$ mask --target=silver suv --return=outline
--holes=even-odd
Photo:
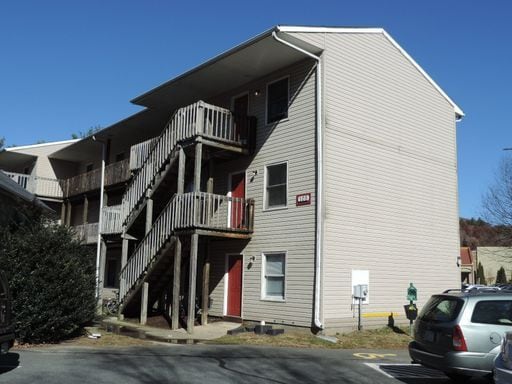
[[[446,291],[442,294],[432,296],[420,313],[415,323],[414,330],[414,340],[409,345],[409,353],[413,361],[429,367],[443,371],[455,382],[466,382],[470,376],[490,376],[493,368],[493,361],[500,350],[500,346],[504,332],[512,330],[512,291],[502,290],[498,288],[491,288],[485,289],[479,288],[467,291],[455,290]]]

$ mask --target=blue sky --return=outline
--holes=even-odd
[[[139,110],[129,103],[130,99],[221,52],[277,24],[349,26],[382,26],[398,41],[465,112],[467,116],[458,126],[459,196],[461,216],[468,217],[481,215],[481,197],[493,180],[495,171],[501,159],[512,154],[503,152],[502,147],[512,147],[512,127],[508,113],[512,106],[512,33],[510,25],[512,18],[512,2],[503,0],[471,1],[438,0],[312,1],[187,1],[139,0],[37,1],[12,0],[0,2],[0,137],[5,137],[7,145],[69,139],[72,133],[84,132],[95,125],[107,126]]]

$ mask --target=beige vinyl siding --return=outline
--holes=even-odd
[[[304,326],[311,326],[313,299],[315,226],[315,86],[314,71],[311,75],[312,61],[306,61],[283,70],[214,100],[216,104],[230,106],[231,96],[250,90],[249,115],[257,116],[257,147],[255,156],[238,158],[234,161],[215,164],[214,193],[224,194],[228,193],[228,173],[247,169],[246,185],[247,197],[255,199],[255,221],[253,238],[248,241],[211,241],[212,257],[211,288],[212,305],[211,314],[223,315],[225,258],[226,253],[244,254],[243,273],[243,294],[242,315],[243,319]],[[261,300],[262,252],[286,251],[285,302],[276,302]],[[288,208],[271,211],[264,211],[263,198],[265,165],[288,161]],[[266,83],[290,75],[290,92],[291,102],[288,119],[276,124],[265,124]],[[295,195],[308,192],[312,194],[311,206],[295,207]],[[256,260],[249,269],[249,259],[253,256]],[[254,97],[255,88],[262,93]],[[257,171],[257,175],[251,178],[251,171]]]
[[[325,203],[323,293],[323,314],[327,328],[342,327],[356,322],[351,302],[352,269],[370,270],[370,304],[364,306],[363,312],[403,311],[402,305],[406,303],[406,289],[411,281],[418,288],[419,306],[423,305],[430,295],[448,288],[457,288],[460,284],[460,271],[456,264],[459,248],[457,194],[457,176],[454,109],[412,64],[381,34],[300,34],[306,40],[325,49],[323,56],[325,85],[324,172]]]
[[[37,158],[31,170],[31,175],[41,177],[55,179],[59,178],[60,167],[69,174],[69,163],[56,160],[50,160],[47,156],[57,151],[70,145],[70,142],[58,143],[54,144],[52,143],[37,145],[32,147],[17,149],[13,148],[12,152],[17,153],[15,152],[36,156]]]

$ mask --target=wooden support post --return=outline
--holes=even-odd
[[[129,240],[123,237],[122,238],[122,244],[121,263],[121,269],[122,269],[126,266],[127,262],[128,255],[129,241]]]
[[[214,170],[214,160],[212,157],[209,161],[209,166],[208,179],[207,183],[206,192],[212,194],[213,192],[214,184],[213,186],[214,180],[214,176],[213,178]]]
[[[66,226],[70,226],[71,222],[71,214],[72,208],[71,201],[69,200],[67,201],[66,214]]]
[[[195,154],[194,175],[194,192],[200,192],[201,176],[202,153],[202,143],[198,142],[195,147]]]
[[[102,290],[104,286],[104,280],[106,263],[107,245],[104,239],[102,238],[101,237],[100,252],[99,274],[99,299],[101,302],[102,294]]]
[[[173,277],[172,302],[171,309],[171,329],[175,330],[179,328],[179,301],[180,295],[181,273],[181,261],[182,245],[181,240],[179,236],[176,237],[175,248],[174,264]]]
[[[84,195],[83,207],[82,218],[82,222],[84,225],[88,223],[88,208],[89,202],[87,196],[88,195]]]
[[[210,242],[206,241],[205,243],[204,260],[202,276],[203,279],[202,284],[202,300],[201,321],[201,325],[206,325],[208,318],[209,293],[209,285],[210,263],[210,254],[209,250]]]
[[[106,190],[104,190],[103,197],[103,207],[109,206],[108,205],[108,194]]]
[[[64,200],[61,205],[61,212],[60,223],[61,225],[65,225],[66,215],[66,204]]]
[[[151,196],[151,190],[150,188],[147,192],[146,196],[147,200],[146,205],[146,215],[145,230],[145,234],[149,233],[151,229],[153,221],[153,199],[149,196]]]
[[[149,282],[143,282],[141,296],[141,301],[140,320],[140,324],[144,326],[147,322],[148,297],[149,286]]]
[[[192,334],[194,330],[195,314],[196,287],[197,273],[197,266],[198,244],[199,235],[195,233],[191,236],[190,256],[189,265],[189,281],[188,300],[187,323],[187,333]]]
[[[183,194],[184,191],[185,173],[186,158],[185,153],[182,147],[180,147],[179,150],[178,169],[177,190],[177,194]]]

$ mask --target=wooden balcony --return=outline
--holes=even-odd
[[[159,137],[155,137],[140,143],[131,146],[130,151],[130,170],[133,171],[137,170],[141,168],[145,160],[148,156],[152,148],[156,143]]]
[[[147,191],[166,166],[176,160],[178,146],[184,143],[199,139],[205,144],[221,151],[236,154],[248,154],[253,152],[255,146],[256,130],[256,118],[246,116],[235,116],[230,110],[199,101],[195,103],[177,110],[159,137],[132,147],[131,154],[133,158],[132,166],[140,168],[134,176],[128,186],[123,197],[123,222],[128,222],[131,215],[144,197]]]
[[[61,181],[64,193],[64,197],[69,197],[95,190],[100,188],[101,182],[101,168],[99,168]],[[129,158],[112,164],[105,167],[105,187],[125,182],[130,179],[131,174],[129,164]]]
[[[14,181],[24,188],[29,192],[39,197],[55,198],[59,199],[63,197],[63,192],[60,181],[56,179],[35,176],[11,172],[7,172],[3,172]]]
[[[78,225],[72,227],[76,234],[77,238],[81,241],[86,244],[92,244],[97,243],[98,237],[97,239],[98,233],[98,223],[89,223],[87,224]]]
[[[174,196],[156,219],[150,231],[140,242],[120,274],[120,297],[122,301],[126,295],[134,286],[142,275],[168,244],[172,243],[175,235],[181,235],[193,231],[201,235],[245,239],[250,238],[253,231],[254,215],[254,199],[236,198],[202,192],[192,192]]]
[[[107,235],[118,234],[122,233],[121,207],[121,204],[116,206],[104,207],[102,211],[103,212],[101,233]]]
[[[174,219],[174,227],[176,231],[196,230],[200,230],[203,234],[224,237],[246,237],[253,232],[254,214],[254,199],[235,198],[222,195],[218,195],[202,192],[193,192],[175,196]]]

